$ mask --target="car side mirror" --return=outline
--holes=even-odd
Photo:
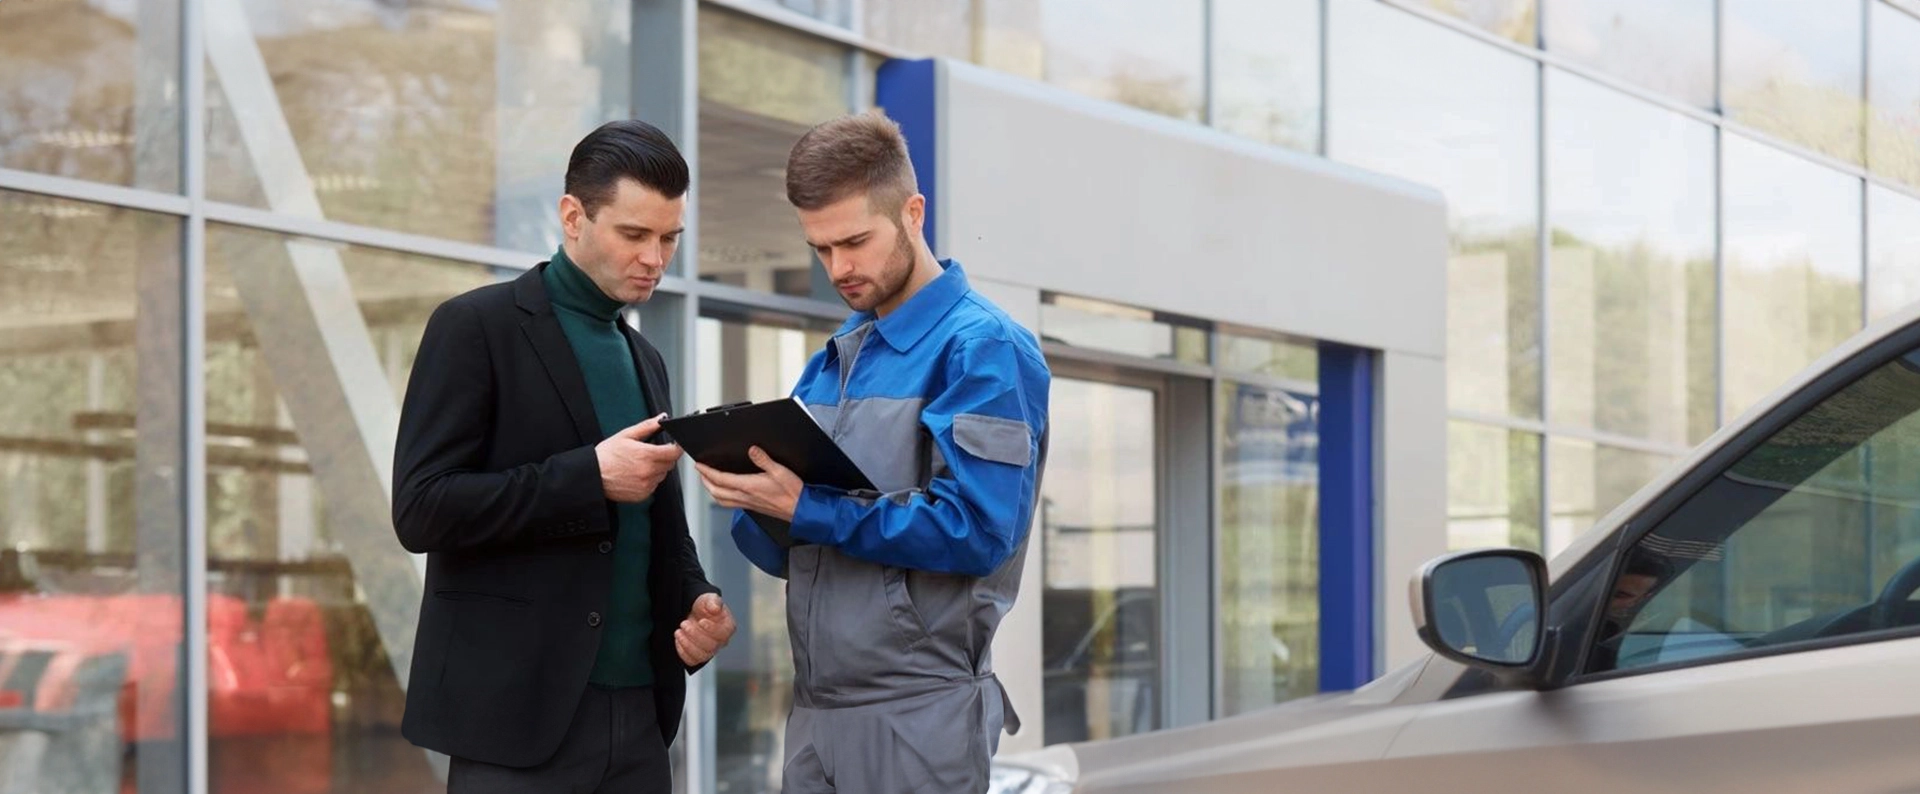
[[[1537,553],[1516,549],[1491,549],[1450,554],[1430,561],[1412,581],[1412,599],[1416,627],[1422,640],[1440,656],[1490,672],[1503,679],[1536,685],[1544,675],[1546,626],[1541,618],[1545,604],[1546,564]]]

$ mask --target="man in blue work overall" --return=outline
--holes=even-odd
[[[899,127],[878,113],[847,116],[815,127],[796,143],[787,166],[787,190],[809,243],[853,315],[809,364],[793,391],[879,490],[859,493],[806,483],[756,449],[752,455],[763,473],[738,476],[699,466],[703,481],[719,505],[736,508],[732,537],[750,562],[787,583],[789,632],[796,670],[794,707],[786,728],[785,793],[896,794],[903,791],[983,792],[1001,729],[1020,725],[990,667],[993,633],[1015,599],[1046,452],[1049,373],[1035,338],[970,286],[959,262],[936,260],[922,235],[926,211]],[[790,523],[793,547],[777,544],[747,512]]]

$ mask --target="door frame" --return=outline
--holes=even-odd
[[[1155,529],[1158,665],[1155,687],[1159,729],[1203,722],[1213,715],[1214,644],[1212,483],[1214,468],[1212,449],[1212,369],[1161,361],[1141,360],[1061,345],[1045,346],[1053,377],[1148,390],[1155,395],[1154,420]],[[1046,587],[1042,566],[1040,588]],[[1044,543],[1039,562],[1044,567]],[[1199,528],[1180,531],[1174,527]]]

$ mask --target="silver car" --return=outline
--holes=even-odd
[[[1143,792],[1419,791],[1428,794],[1534,791],[1652,794],[1659,792],[1920,792],[1920,603],[1913,598],[1920,585],[1920,306],[1865,330],[1727,427],[1580,537],[1548,566],[1532,552],[1507,549],[1463,552],[1436,559],[1411,583],[1415,624],[1432,653],[1352,693],[1320,696],[1210,723],[1111,740],[1061,745],[995,760],[993,791],[1003,794]]]

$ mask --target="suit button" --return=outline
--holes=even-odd
[[[597,627],[601,625],[602,619],[598,612],[590,612],[587,619],[587,622],[590,627]]]
[[[603,554],[612,552],[613,544],[611,541],[601,541],[598,545],[598,551]]]

